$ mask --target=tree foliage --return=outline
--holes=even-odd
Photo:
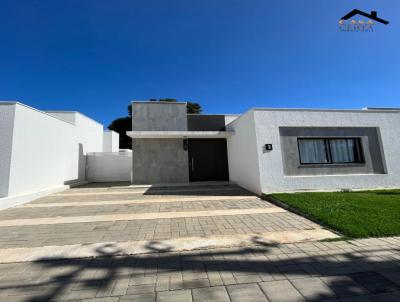
[[[187,102],[187,113],[196,114],[200,114],[202,111],[201,105],[197,103],[189,102]]]
[[[120,138],[119,147],[121,149],[132,149],[132,139],[125,133],[132,130],[132,106],[131,104],[127,107],[128,111],[128,116],[115,119],[111,123],[108,127],[108,129],[112,130],[119,133],[119,140]],[[202,112],[202,108],[199,103],[191,102],[187,102],[187,113],[194,114],[199,114]],[[178,102],[178,99],[168,98],[164,98],[162,99],[149,99],[149,101],[156,102]]]
[[[126,135],[126,131],[131,131],[132,129],[132,119],[129,115],[128,117],[124,117],[118,118],[112,121],[108,128],[109,129],[119,133],[119,148],[122,149],[132,149],[132,139],[128,136]]]

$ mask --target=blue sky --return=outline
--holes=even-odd
[[[359,1],[339,0],[282,0],[278,1],[258,0],[182,0],[144,1],[128,0],[66,0],[62,1],[30,0],[0,0],[0,100],[17,100],[40,109],[77,110],[107,125],[113,119],[126,114],[126,107],[131,100],[168,97],[202,103],[205,113],[241,113],[251,107],[306,107],[329,108],[361,108],[365,106],[400,106],[400,0]],[[377,10],[380,17],[390,21],[389,25],[376,25],[375,31],[370,33],[348,33],[338,31],[338,19],[355,8],[365,11]]]

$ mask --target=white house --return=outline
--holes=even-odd
[[[312,190],[363,189],[400,187],[400,167],[398,163],[400,156],[400,109],[335,110],[254,108],[239,116],[225,115],[194,115],[186,114],[186,103],[134,102],[133,107],[132,131],[127,134],[133,138],[133,183],[158,183],[224,180],[229,180],[255,193]]]
[[[227,129],[236,133],[227,139],[229,170],[230,179],[254,192],[277,192],[311,190],[363,189],[400,187],[400,167],[398,163],[400,158],[400,110],[369,109],[361,110],[324,110],[302,109],[277,109],[253,108],[228,125]]]
[[[134,184],[185,183],[204,181],[231,181],[255,193],[319,190],[390,188],[400,187],[400,109],[335,110],[254,108],[240,115],[207,115],[186,113],[186,103],[156,102],[133,102],[132,132],[126,133],[133,138],[133,150],[118,150],[118,134],[103,130],[103,126],[78,112],[56,111],[40,111],[17,102],[0,102],[0,208],[9,207],[70,186],[86,182],[129,181]]]

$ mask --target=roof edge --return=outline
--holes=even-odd
[[[305,108],[269,108],[257,107],[253,107],[252,110],[257,111],[290,111],[311,112],[343,112],[364,113],[399,113],[400,109],[396,109],[390,110],[386,109],[366,109],[368,110],[362,109],[325,109],[319,108],[321,109]]]

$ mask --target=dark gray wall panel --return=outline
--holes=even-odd
[[[191,131],[224,131],[225,129],[225,116],[223,115],[188,115],[187,118],[188,130]]]

